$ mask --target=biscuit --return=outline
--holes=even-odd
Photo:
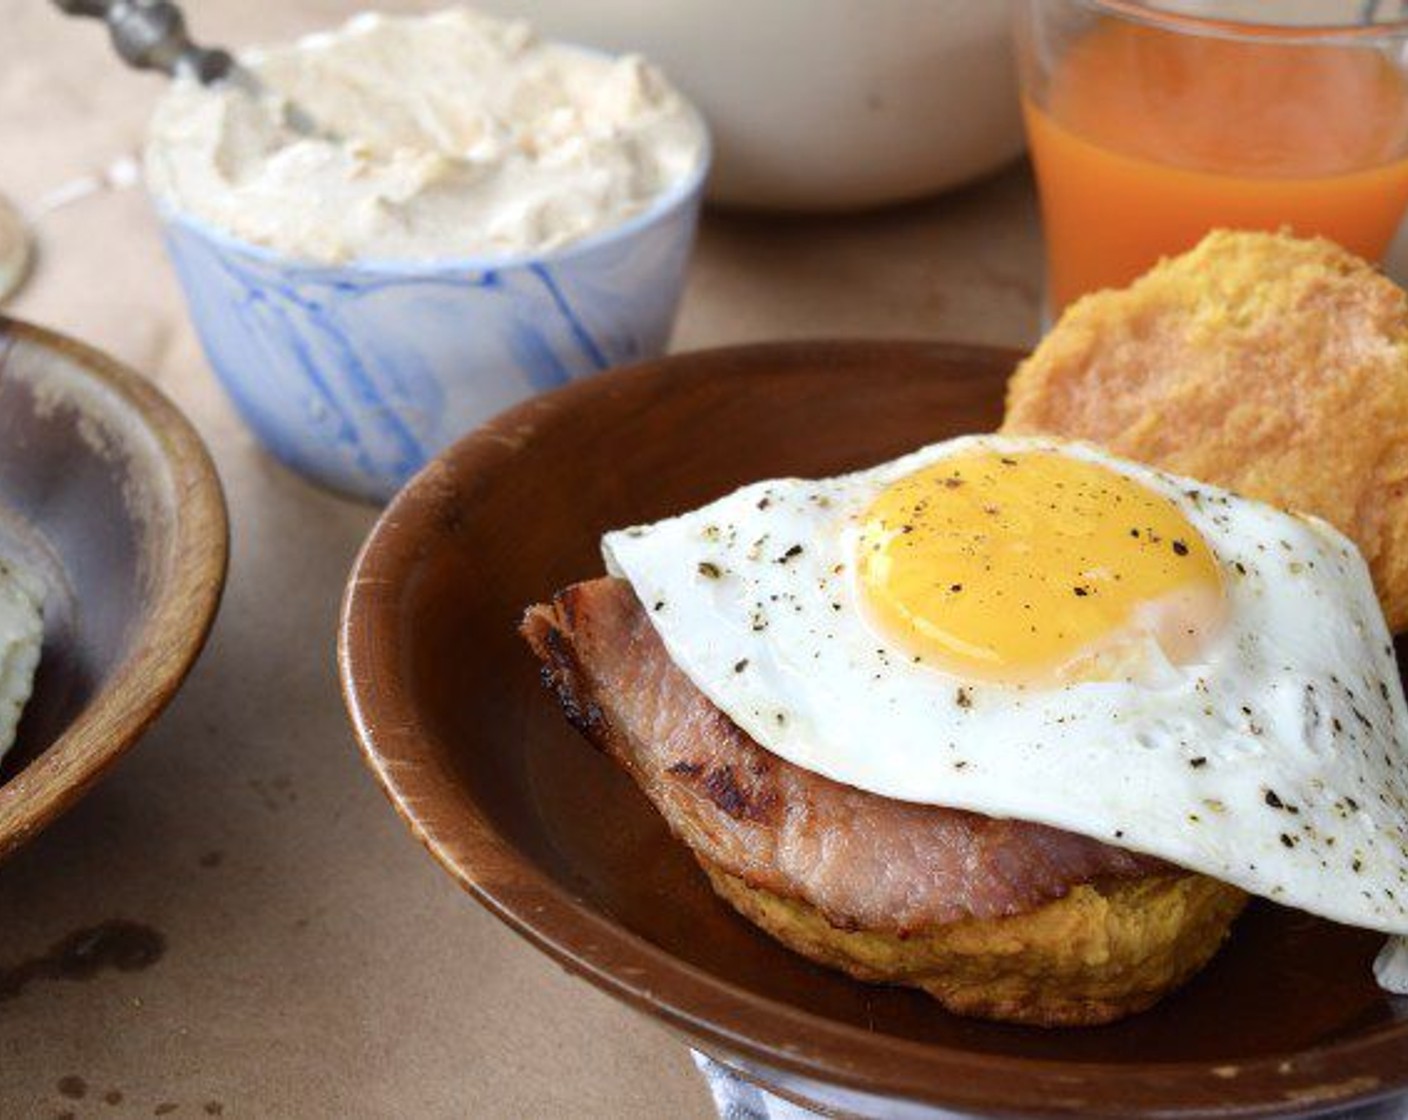
[[[1003,434],[1046,434],[1093,441],[1116,454],[1199,479],[1293,511],[1319,515],[1348,535],[1364,553],[1391,630],[1408,626],[1408,295],[1373,267],[1328,241],[1299,239],[1286,234],[1217,231],[1184,255],[1164,261],[1127,289],[1098,292],[1075,302],[1009,381]]]
[[[1098,1026],[1146,1009],[1190,978],[1215,954],[1247,900],[1243,891],[1205,876],[1178,871],[1130,880],[1078,885],[1062,898],[1025,913],[997,919],[966,919],[901,936],[887,931],[839,929],[808,903],[759,889],[701,860],[716,892],[747,918],[797,953],[862,980],[920,987],[951,1011],[968,1016],[1047,1027]]]

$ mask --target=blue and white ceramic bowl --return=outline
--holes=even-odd
[[[278,460],[324,485],[362,498],[384,501],[441,449],[504,408],[530,395],[610,367],[659,356],[667,344],[682,291],[709,164],[707,144],[696,171],[628,221],[567,246],[540,254],[427,263],[363,262],[330,265],[294,260],[221,232],[192,216],[159,206],[168,247],[208,359],[247,423]]]

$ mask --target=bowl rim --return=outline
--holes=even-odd
[[[343,697],[362,758],[411,833],[478,903],[570,972],[681,1033],[709,1052],[818,1081],[960,1111],[1037,1116],[1186,1116],[1261,1117],[1370,1101],[1408,1088],[1408,1022],[1391,1025],[1367,1037],[1310,1049],[1221,1062],[1125,1063],[1069,1062],[954,1049],[866,1031],[748,991],[675,957],[576,897],[516,849],[477,805],[453,793],[454,774],[422,745],[432,737],[416,712],[407,682],[395,667],[405,665],[396,604],[400,579],[422,555],[424,533],[440,516],[454,461],[462,472],[485,477],[524,454],[525,442],[544,421],[567,413],[580,425],[596,397],[622,396],[663,379],[717,377],[716,361],[732,375],[863,355],[869,362],[924,352],[989,368],[998,362],[1010,369],[1023,355],[1006,348],[913,340],[825,340],[752,344],[681,353],[585,379],[513,407],[451,446],[408,483],[382,513],[353,563],[339,618],[338,663]]]
[[[237,254],[303,279],[362,275],[379,280],[415,280],[459,274],[489,274],[498,271],[559,265],[614,243],[628,240],[678,212],[701,203],[703,190],[714,165],[714,143],[707,120],[693,102],[680,93],[681,102],[701,141],[696,164],[676,182],[652,197],[644,207],[615,223],[554,248],[499,254],[485,253],[425,260],[370,257],[331,262],[282,253],[274,248],[245,239],[179,207],[149,189],[147,193],[161,222],[180,227],[224,252]]]
[[[219,476],[207,448],[186,416],[146,378],[93,347],[60,333],[0,314],[0,342],[36,347],[65,358],[76,372],[115,394],[149,433],[168,471],[175,492],[169,549],[171,560],[150,606],[130,632],[125,652],[109,677],[58,738],[0,787],[0,859],[6,858],[75,803],[135,743],[171,700],[205,644],[218,611],[227,572],[229,547],[227,507]]]

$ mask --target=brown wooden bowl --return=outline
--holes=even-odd
[[[146,380],[95,350],[57,334],[0,316],[0,557],[18,561],[37,576],[45,591],[45,642],[32,696],[24,711],[15,745],[0,768],[0,859],[13,851],[75,801],[137,738],[173,696],[204,642],[218,605],[226,571],[227,527],[222,491],[210,458],[190,423]]]
[[[1191,984],[1152,1011],[1106,1028],[1046,1031],[957,1019],[921,993],[865,985],[812,965],[755,930],[714,897],[697,867],[629,779],[569,729],[514,628],[524,607],[572,581],[601,573],[600,532],[691,508],[748,481],[779,475],[824,475],[871,464],[933,440],[994,427],[1015,352],[899,342],[755,346],[690,354],[587,380],[514,409],[456,445],[410,484],[385,512],[357,562],[345,599],[339,647],[345,697],[367,761],[413,833],[477,900],[557,961],[758,1081],[833,1109],[890,1116],[934,1115],[932,1108],[1023,1116],[1262,1116],[1317,1112],[1354,1102],[1383,1101],[1408,1086],[1408,1003],[1381,994],[1369,970],[1381,938],[1265,904],[1253,905],[1216,961]]]

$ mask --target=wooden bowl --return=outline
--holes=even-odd
[[[0,557],[18,561],[36,575],[45,588],[45,635],[33,696],[25,709],[15,745],[0,768],[0,858],[6,856],[67,808],[130,746],[171,699],[202,646],[218,606],[226,571],[227,523],[220,484],[206,450],[185,417],[143,378],[87,346],[36,327],[0,317]]]
[[[812,965],[755,930],[714,897],[697,867],[629,779],[569,729],[514,628],[522,609],[572,581],[600,574],[599,533],[697,506],[745,482],[777,475],[825,475],[877,462],[930,441],[994,427],[1015,352],[941,345],[847,343],[766,346],[688,354],[585,381],[517,408],[462,441],[418,477],[389,507],[364,548],[348,587],[339,639],[344,692],[366,759],[410,829],[476,899],[557,961],[632,1006],[661,1019],[697,1047],[782,1093],[847,1113],[930,1116],[934,1109],[1019,1116],[1282,1116],[1384,1099],[1408,1087],[1408,1002],[1389,999],[1374,985],[1369,966],[1382,938],[1265,904],[1254,905],[1211,967],[1153,1011],[1106,1028],[1046,1031],[957,1019],[921,993],[865,985]]]

